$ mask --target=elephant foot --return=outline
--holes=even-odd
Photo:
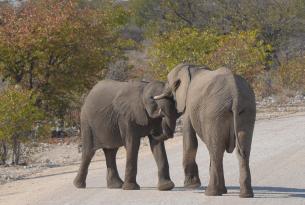
[[[163,191],[165,191],[173,189],[175,186],[175,184],[170,180],[163,180],[159,182],[158,185],[158,190]]]
[[[221,190],[222,194],[227,194],[227,188],[224,186]]]
[[[251,189],[249,190],[245,190],[241,189],[239,196],[241,198],[253,198],[254,196],[253,190]]]
[[[140,188],[140,186],[136,183],[128,182],[124,182],[122,187],[124,191],[125,190],[139,190]]]
[[[208,186],[205,191],[205,195],[208,196],[221,196],[221,195],[225,193],[223,192],[227,192],[225,188],[225,190],[209,186]]]
[[[201,186],[201,182],[198,176],[186,176],[184,183],[184,187],[190,189],[195,189],[200,187]]]
[[[86,182],[84,181],[82,181],[77,178],[75,178],[75,181],[74,179],[73,183],[76,188],[86,188]]]
[[[107,180],[107,188],[112,189],[118,189],[122,188],[124,182],[119,178],[112,178],[114,179]]]

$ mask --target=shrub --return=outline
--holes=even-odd
[[[114,62],[122,57],[124,49],[132,46],[133,42],[122,38],[120,31],[126,22],[128,12],[123,7],[112,4],[106,5],[101,8],[90,7],[82,4],[77,0],[30,0],[22,2],[19,7],[9,4],[0,8],[0,74],[4,79],[20,85],[25,88],[38,91],[41,104],[50,113],[62,119],[74,102],[78,100],[79,96],[93,85],[100,79],[103,78],[107,70],[109,63]]]
[[[290,60],[285,63],[282,63],[277,72],[275,75],[276,79],[281,87],[283,88],[295,90],[305,90],[305,54],[304,56],[300,56]]]
[[[233,33],[222,35],[218,35],[211,31],[201,31],[197,29],[186,28],[153,38],[153,44],[150,53],[152,70],[156,78],[165,79],[168,72],[181,62],[185,62],[195,64],[206,65],[213,69],[223,66],[227,67],[235,73],[239,74],[246,78],[251,83],[255,90],[259,93],[262,86],[260,86],[266,82],[261,82],[260,83],[265,66],[272,62],[268,62],[268,56],[272,49],[271,45],[267,45],[262,41],[258,39],[258,31],[252,31]]]
[[[151,57],[151,64],[153,73],[156,78],[165,79],[168,72],[175,67],[178,63],[185,62],[195,64],[206,64],[206,59],[207,55],[216,50],[219,46],[220,37],[211,31],[201,31],[197,29],[189,28],[183,28],[154,38],[152,48],[150,49],[149,54]]]
[[[264,45],[263,41],[257,39],[258,31],[249,31],[247,32],[232,33],[229,35],[224,35],[219,42],[218,49],[208,55],[206,59],[206,63],[213,69],[223,66],[227,67],[233,70],[234,72],[243,76],[248,80],[252,82],[256,77],[258,75],[263,73],[265,68],[268,63],[267,58],[269,53],[272,49],[270,45]]]
[[[18,164],[21,150],[20,149],[20,143],[22,142],[26,143],[33,137],[41,136],[41,132],[43,132],[45,127],[41,124],[46,117],[43,111],[35,106],[36,98],[34,93],[30,91],[22,89],[16,86],[14,87],[10,87],[0,93],[0,134],[0,138],[1,144],[7,148],[7,145],[11,146],[13,151],[12,162],[14,164]],[[5,161],[5,156],[2,156],[2,161]]]

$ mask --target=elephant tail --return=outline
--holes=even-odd
[[[238,124],[238,114],[237,110],[233,105],[232,109],[233,119],[231,123],[230,129],[230,133],[228,143],[226,147],[226,151],[229,153],[232,153],[234,150],[237,145],[237,147],[239,151],[241,147],[238,138],[238,130],[237,132]]]
[[[80,128],[81,134],[81,147],[83,152],[89,152],[93,150],[94,149],[93,134],[90,126],[89,125],[87,118],[88,117],[84,115],[86,114],[82,111],[81,116],[81,130]]]
[[[235,143],[236,145],[235,140],[236,142],[235,137],[235,130],[233,120],[231,122],[230,131],[229,129],[230,133],[229,138],[226,148],[227,153],[231,153],[233,152],[235,148]]]
[[[238,109],[237,100],[236,98],[234,103],[234,99],[233,101],[233,105],[232,110],[233,114],[234,136],[233,141],[237,142],[236,143],[237,149],[238,154],[244,158],[245,157],[245,153],[241,145],[240,144],[239,138],[238,131],[240,127],[239,113]]]

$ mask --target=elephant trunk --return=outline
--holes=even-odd
[[[164,141],[168,139],[173,138],[176,125],[176,120],[169,119],[168,117],[163,117],[162,120],[161,125],[162,129],[162,133],[159,135],[152,135],[154,139],[160,141]]]
[[[162,119],[162,131],[165,136],[167,136],[167,138],[173,138],[175,128],[175,124],[177,123],[172,123],[170,119],[169,121],[169,119],[165,117],[165,118]]]

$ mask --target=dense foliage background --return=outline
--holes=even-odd
[[[212,69],[224,66],[245,77],[254,88],[258,99],[272,95],[292,95],[305,92],[305,0],[255,0],[251,1],[235,0],[132,0],[126,1],[104,0],[26,0],[22,1],[0,1],[0,80],[0,126],[0,154],[4,163],[8,149],[12,148],[14,157],[13,162],[18,163],[15,157],[18,152],[18,143],[34,140],[38,129],[45,130],[37,135],[50,137],[50,128],[78,126],[78,113],[86,92],[99,80],[106,78],[125,80],[132,78],[165,80],[168,72],[176,65],[182,62],[207,65]]]

